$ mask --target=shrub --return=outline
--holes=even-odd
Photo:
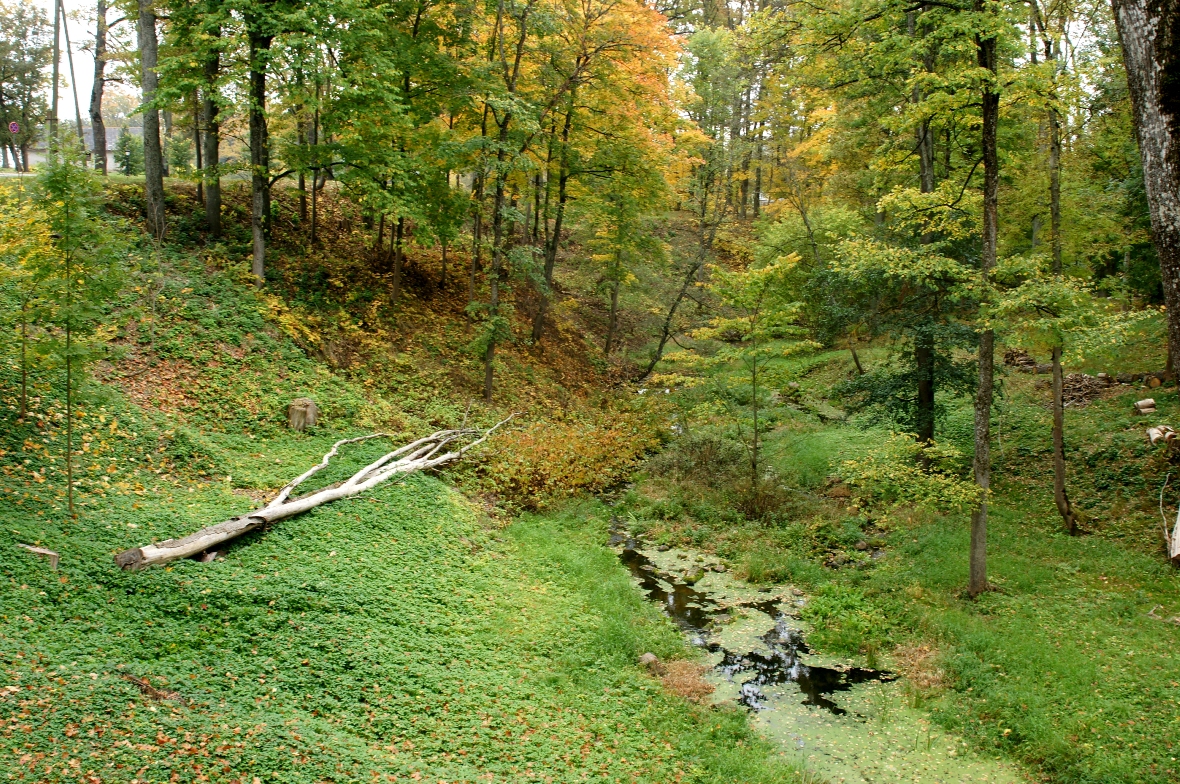
[[[489,450],[487,458],[478,471],[483,488],[522,508],[537,509],[579,492],[599,492],[622,482],[642,456],[658,444],[657,432],[646,421],[634,416],[612,411],[609,422],[535,422],[496,436],[496,450]]]
[[[713,487],[726,486],[732,483],[732,479],[743,474],[750,459],[745,448],[740,442],[712,434],[687,434],[675,441],[665,450],[647,462],[651,474],[668,476],[679,479],[690,479]]]

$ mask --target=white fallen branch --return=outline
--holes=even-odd
[[[467,428],[439,431],[388,453],[366,466],[342,483],[293,499],[290,494],[301,484],[326,467],[342,446],[378,438],[393,438],[390,434],[380,433],[337,441],[320,462],[290,482],[263,508],[203,529],[181,539],[172,539],[125,551],[115,556],[116,563],[125,570],[135,570],[199,554],[213,546],[242,535],[263,525],[294,516],[327,503],[360,494],[394,477],[438,466],[458,459],[471,449],[482,443],[497,429],[513,418],[514,414],[486,430]]]

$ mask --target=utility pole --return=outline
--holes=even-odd
[[[48,120],[50,142],[56,142],[58,135],[58,99],[60,75],[60,2],[55,1],[55,8],[53,48],[52,81],[52,89],[50,113]]]
[[[77,90],[77,81],[75,75],[72,53],[64,4],[64,0],[58,0],[58,8],[61,16],[62,28],[66,45],[66,50],[69,67],[72,94],[74,100],[77,130],[80,143],[84,153],[86,149]]]

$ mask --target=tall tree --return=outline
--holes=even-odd
[[[1000,106],[997,54],[997,33],[995,23],[984,0],[975,0],[976,26],[975,41],[979,68],[983,73],[981,80],[981,157],[984,177],[983,190],[980,266],[982,288],[986,298],[992,271],[997,261],[998,171],[998,125]],[[993,396],[995,331],[986,325],[980,332],[978,353],[979,379],[974,408],[974,448],[973,471],[980,495],[971,520],[968,593],[973,597],[987,589],[987,534],[991,470],[990,447],[990,425]]]
[[[96,26],[93,50],[94,62],[94,70],[89,112],[91,123],[95,169],[104,175],[108,174],[107,161],[106,128],[102,112],[106,78],[105,73],[107,61],[108,33],[107,5],[106,0],[96,0]]]
[[[145,189],[147,208],[147,223],[149,231],[157,240],[162,239],[166,233],[163,184],[164,168],[163,152],[160,133],[160,119],[159,110],[155,103],[158,86],[158,37],[156,27],[157,19],[151,0],[137,0],[138,22],[137,29],[141,71]]]
[[[1171,367],[1180,369],[1180,4],[1174,0],[1111,0],[1121,43],[1142,163],[1143,179],[1150,211],[1154,242],[1159,259],[1167,308],[1168,349]]]

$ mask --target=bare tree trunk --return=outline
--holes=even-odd
[[[1150,211],[1154,242],[1160,261],[1167,316],[1168,349],[1173,366],[1180,366],[1180,103],[1176,99],[1180,75],[1180,5],[1174,0],[1111,0],[1121,42],[1142,162],[1145,188]]]
[[[105,72],[107,49],[107,7],[106,0],[96,0],[96,29],[94,47],[94,73],[89,112],[92,126],[94,161],[95,169],[104,176],[108,174],[107,161],[106,130],[102,114],[102,107],[105,84]]]
[[[203,108],[204,140],[204,168],[202,178],[205,189],[205,221],[211,235],[216,238],[221,236],[221,195],[219,169],[220,152],[219,147],[220,137],[219,107],[216,100],[217,92],[217,81],[220,69],[220,54],[214,51],[206,60],[204,66],[205,82]],[[221,29],[216,29],[218,35]]]
[[[978,356],[979,381],[974,408],[974,476],[980,492],[977,509],[973,510],[971,528],[969,593],[973,598],[987,589],[986,545],[991,464],[990,459],[990,420],[993,397],[994,363],[994,329],[985,329],[981,332]],[[986,290],[997,253],[998,169],[997,139],[999,96],[996,83],[996,38],[976,37],[978,66],[988,72],[982,91],[982,126],[981,141],[984,175],[981,275]],[[981,14],[984,9],[984,0],[975,0],[975,11]]]
[[[447,243],[445,239],[440,241],[441,249],[441,273],[439,286],[440,290],[445,290],[447,283]]]
[[[147,205],[147,222],[149,230],[156,239],[162,239],[165,234],[164,191],[163,184],[164,165],[160,134],[160,118],[158,109],[150,108],[143,111],[143,132],[145,179],[145,190]],[[156,17],[151,6],[151,0],[138,0],[138,44],[140,49],[142,94],[143,103],[148,106],[155,100],[158,84],[157,66],[158,62],[158,40],[156,30]]]
[[[265,279],[265,259],[267,238],[269,174],[269,155],[265,109],[266,58],[272,38],[252,31],[249,40],[250,51],[249,74],[249,124],[252,184],[251,226],[253,245],[252,271],[258,286],[263,286]]]

